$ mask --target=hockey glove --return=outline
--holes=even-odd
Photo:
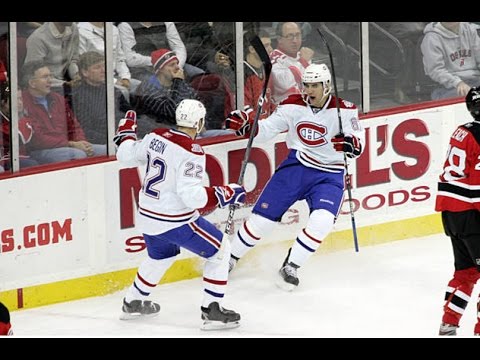
[[[19,127],[18,129],[20,138],[23,144],[27,144],[32,138],[33,133],[33,129],[30,123],[27,119],[23,118],[21,118],[18,123]]]
[[[235,110],[230,113],[225,122],[225,127],[228,129],[234,129],[237,136],[245,136],[249,135],[253,121],[253,110],[250,106],[246,106],[244,110]]]
[[[336,151],[345,153],[347,157],[352,158],[357,158],[361,153],[361,146],[360,142],[358,138],[352,135],[346,135],[342,133],[338,133],[340,134],[335,135],[331,140]]]
[[[240,205],[244,203],[246,197],[246,193],[245,189],[241,186],[234,183],[222,186],[214,186],[215,194],[218,200],[218,208],[224,208],[229,205]]]
[[[136,112],[132,110],[126,112],[125,118],[121,119],[119,123],[117,131],[113,139],[114,142],[117,147],[126,139],[131,139],[135,141],[137,140],[136,127],[137,129]]]

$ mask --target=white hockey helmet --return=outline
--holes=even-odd
[[[326,64],[310,64],[304,71],[302,78],[302,83],[317,83],[322,82],[324,90],[324,95],[330,94],[331,88],[331,74]]]
[[[192,99],[183,99],[178,105],[176,109],[176,122],[177,126],[185,127],[190,128],[195,128],[198,134],[202,129],[204,125],[206,113],[205,107],[200,101]]]

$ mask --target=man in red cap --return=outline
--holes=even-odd
[[[160,49],[153,51],[151,54],[151,61],[155,72],[166,65],[167,64],[172,61],[177,61],[177,67],[179,64],[179,60],[175,52],[171,50],[167,49]],[[180,70],[182,69],[179,66]]]
[[[185,80],[184,70],[180,68],[178,58],[175,52],[168,49],[159,49],[151,52],[151,60],[155,74],[143,81],[137,89],[137,93],[133,100],[133,106],[137,113],[146,115],[157,123],[161,123],[168,127],[175,126],[175,110],[177,105],[184,99],[197,99],[197,95],[195,91]],[[139,133],[148,132],[153,128],[144,128],[147,126],[139,120]],[[151,124],[156,128],[159,124]]]
[[[8,309],[4,304],[0,302],[0,336],[5,335],[13,335],[13,333],[10,322],[10,314]]]

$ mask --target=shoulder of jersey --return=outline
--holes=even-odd
[[[270,54],[269,56],[271,61],[272,65],[275,65],[278,60],[282,58],[285,58],[286,56],[285,54],[277,49],[274,49]]]
[[[462,127],[469,129],[472,128],[478,128],[480,124],[478,122],[472,121],[467,123],[466,123],[462,125],[459,126]]]
[[[462,125],[459,126],[458,129],[462,129],[462,128],[466,131],[471,134],[478,144],[480,145],[480,123],[476,121],[471,121],[473,122],[466,123]]]
[[[301,94],[293,94],[289,96],[278,105],[295,105],[306,106],[306,104],[304,100],[303,99],[303,95]]]
[[[332,96],[332,98],[327,108],[329,109],[332,108],[336,108],[337,105],[336,104],[337,99],[338,99],[339,103],[339,108],[341,109],[352,110],[357,109],[357,106],[351,102],[343,99],[341,98],[336,98],[335,96]]]
[[[204,151],[200,144],[196,143],[187,135],[181,132],[174,129],[163,128],[159,128],[152,131],[155,134],[168,140],[169,141],[174,143],[181,147],[185,150],[191,153],[198,155],[204,155]]]
[[[292,105],[307,106],[306,102],[304,101],[303,96],[302,94],[292,94],[280,103],[280,105]],[[357,109],[356,105],[349,101],[338,98],[339,100],[339,108],[344,109],[350,110]],[[337,98],[333,96],[327,108],[329,109],[332,108],[336,108],[336,102]]]

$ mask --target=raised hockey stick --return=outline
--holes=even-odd
[[[353,206],[351,186],[351,182],[348,168],[348,164],[346,155],[344,152],[344,163],[346,172],[346,176],[345,174],[347,188],[349,205],[351,218],[352,228],[354,241],[355,251],[358,252],[359,248],[357,234],[356,225]],[[337,86],[332,53],[327,41],[321,31],[317,28],[319,34],[326,47],[329,54],[333,82],[335,95],[336,99],[339,99],[338,95]],[[340,133],[344,134],[343,133],[343,128],[340,109],[339,106],[339,100],[336,101],[336,106],[339,124]]]
[[[248,162],[254,137],[257,129],[259,119],[265,99],[271,72],[272,65],[268,54],[261,40],[258,36],[254,36],[250,41],[251,46],[252,45],[262,61],[264,69],[264,81],[262,91],[260,96],[258,99],[257,107],[253,123],[252,122],[251,130],[241,167],[239,177],[237,183],[241,185],[243,184],[243,180]],[[236,208],[236,205],[229,205],[229,214],[224,232],[229,236],[231,233],[231,228],[233,223],[233,219]]]

